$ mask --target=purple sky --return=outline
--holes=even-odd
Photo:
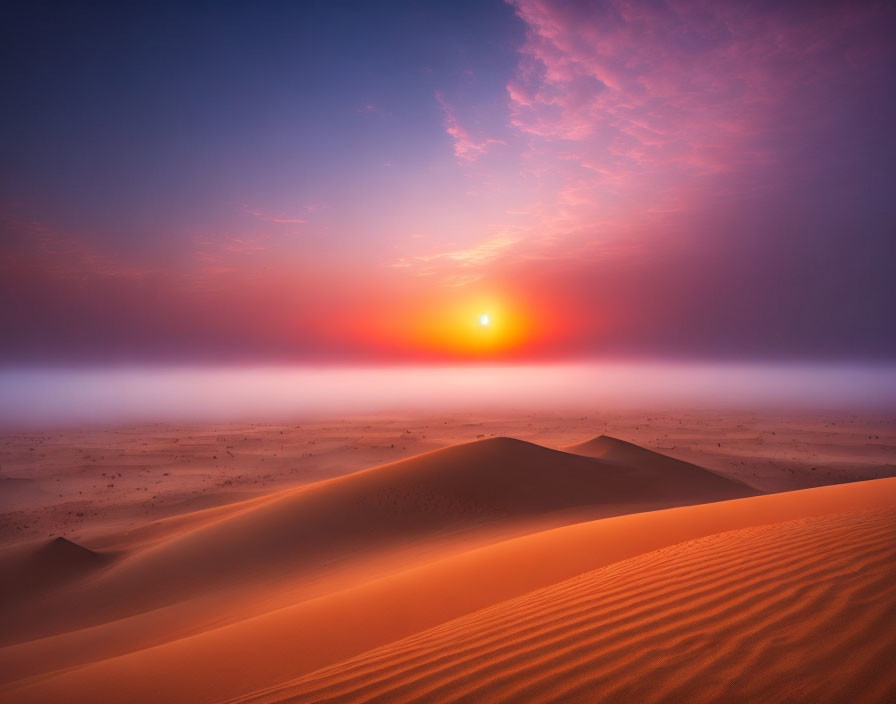
[[[419,361],[466,358],[893,359],[896,355],[894,269],[896,265],[896,6],[887,2],[480,2],[437,3],[6,3],[0,20],[3,36],[0,199],[0,362]],[[475,326],[484,312],[492,317],[488,339]]]

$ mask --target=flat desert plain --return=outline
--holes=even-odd
[[[891,414],[604,411],[369,415],[282,423],[61,429],[0,435],[0,700],[12,702],[579,702],[890,702],[896,698],[896,421]]]

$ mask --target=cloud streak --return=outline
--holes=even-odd
[[[243,210],[246,214],[250,215],[259,220],[277,224],[286,224],[303,225],[308,223],[307,219],[272,215],[256,209],[252,209],[244,205]]]
[[[445,100],[438,90],[435,95],[444,115],[444,127],[446,132],[452,139],[454,143],[453,151],[460,163],[475,161],[487,152],[492,145],[505,145],[505,141],[493,138],[484,138],[480,139],[474,138],[468,129],[461,125],[454,110]]]

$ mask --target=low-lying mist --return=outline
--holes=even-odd
[[[774,407],[833,410],[896,409],[896,365],[608,363],[579,363],[546,365],[358,367],[269,366],[261,367],[122,367],[95,369],[6,368],[0,371],[0,425],[7,429],[145,422],[203,422],[287,420],[318,415],[399,411],[453,412],[480,409],[550,410],[554,408],[763,408]]]

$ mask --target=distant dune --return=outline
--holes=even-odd
[[[81,589],[65,595],[56,605],[40,604],[41,613],[59,613],[58,628],[84,627],[148,611],[214,591],[282,581],[292,577],[308,577],[357,558],[450,535],[468,534],[499,525],[513,525],[576,509],[590,517],[615,515],[632,511],[740,497],[758,493],[743,484],[673,460],[671,473],[648,464],[612,462],[567,453],[508,438],[492,438],[434,451],[416,457],[246,503],[244,510],[234,506],[222,517],[215,512],[210,519],[120,561]],[[15,618],[32,638],[57,632],[35,630],[36,618],[25,608]]]
[[[760,493],[745,489],[744,485],[699,466],[663,455],[621,440],[603,435],[591,440],[563,448],[565,452],[598,459],[607,464],[629,468],[642,480],[641,491],[657,491],[676,492],[683,496],[697,497],[706,496],[707,502],[721,498],[733,498]],[[698,503],[694,500],[688,503]]]
[[[700,697],[729,702],[736,685],[754,701],[775,700],[771,688],[784,672],[796,693],[823,693],[810,668],[833,662],[862,643],[848,676],[874,680],[865,690],[869,702],[892,693],[893,682],[874,669],[892,649],[895,601],[892,557],[896,478],[764,496],[745,484],[603,435],[560,451],[506,437],[453,446],[339,478],[172,520],[167,528],[147,531],[125,555],[102,555],[64,540],[39,548],[45,594],[8,593],[0,610],[5,647],[0,648],[0,696],[6,701],[218,702],[240,696],[256,700],[416,701],[600,700],[602,693],[619,701]],[[817,642],[826,627],[839,633],[822,647]],[[783,670],[780,653],[786,644],[791,654]]]
[[[61,537],[58,537],[39,545],[5,551],[0,557],[0,571],[7,575],[15,575],[14,579],[3,580],[0,584],[0,601],[7,603],[13,602],[25,597],[32,598],[36,595],[52,590],[68,582],[84,576],[111,562],[111,556],[99,554]]]

